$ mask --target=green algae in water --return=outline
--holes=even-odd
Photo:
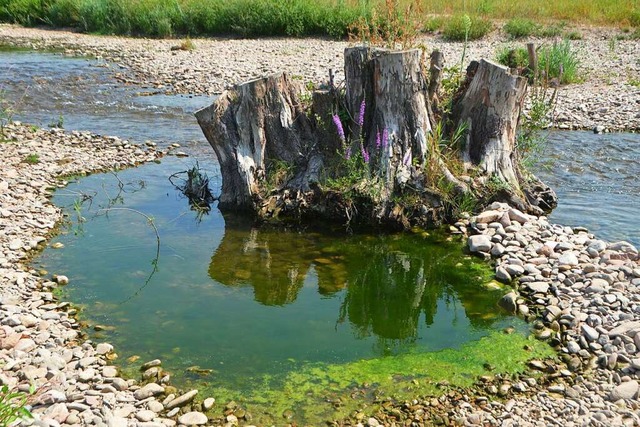
[[[263,412],[257,405],[282,409],[288,403],[303,420],[326,416],[326,409],[314,404],[323,393],[341,394],[345,387],[369,384],[394,395],[403,390],[384,379],[399,377],[420,377],[420,387],[441,378],[471,381],[487,362],[500,368],[500,360],[483,360],[482,351],[507,348],[506,344],[488,345],[485,338],[510,340],[521,347],[517,334],[506,338],[494,332],[510,325],[524,331],[526,325],[498,310],[497,301],[505,291],[488,284],[492,271],[487,265],[461,253],[462,244],[436,232],[381,236],[333,234],[313,230],[299,231],[257,228],[233,215],[224,217],[216,210],[198,220],[166,178],[191,166],[186,160],[168,158],[160,165],[149,165],[119,173],[118,179],[111,175],[98,174],[83,178],[57,193],[53,201],[65,207],[72,220],[82,215],[87,222],[71,224],[70,232],[57,238],[66,246],[61,250],[46,250],[37,262],[49,271],[71,278],[63,296],[83,308],[82,317],[90,323],[108,326],[93,338],[111,342],[117,348],[121,368],[133,372],[145,360],[160,358],[177,386],[195,386],[212,390],[219,403],[229,396]],[[137,210],[154,219],[161,241],[158,259],[155,235],[144,216],[128,211],[115,211],[95,216],[104,205]],[[82,193],[94,195],[91,205],[85,203],[79,213],[74,210],[74,201]],[[412,393],[429,391],[409,384]],[[125,361],[134,355],[140,357],[133,365]],[[514,364],[527,355],[514,353]]]
[[[470,387],[479,376],[488,374],[484,366],[491,365],[494,372],[512,374],[524,371],[529,360],[536,358],[549,358],[555,355],[551,347],[521,333],[507,334],[500,332],[493,332],[477,341],[468,343],[457,349],[446,349],[434,352],[412,352],[395,356],[361,360],[344,364],[310,364],[278,378],[265,377],[262,382],[257,382],[250,393],[242,394],[222,388],[205,389],[204,392],[221,397],[223,402],[235,400],[245,407],[261,425],[277,424],[285,411],[291,411],[300,422],[310,425],[319,425],[325,421],[343,419],[355,410],[363,409],[370,414],[374,414],[378,406],[372,403],[374,396],[388,398],[402,402],[421,396],[439,396],[443,391],[436,385],[442,381],[453,387]]]

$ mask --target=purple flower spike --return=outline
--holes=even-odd
[[[333,117],[333,121],[337,129],[337,132],[339,137],[343,142],[346,140],[344,130],[340,119],[338,115],[334,113]]]
[[[345,159],[348,160],[350,159],[351,155],[351,148],[352,147],[348,146],[345,151]]]
[[[365,100],[363,98],[363,101],[361,102],[359,114],[358,119],[358,124],[361,128],[364,124],[364,120],[366,104]]]
[[[389,140],[388,130],[385,128],[383,129],[382,142],[383,148],[386,148],[388,144]]]
[[[381,135],[379,129],[376,134],[376,147],[378,150],[381,146]]]
[[[411,151],[409,150],[407,150],[403,158],[403,163],[405,166],[409,166],[411,162]]]
[[[366,150],[363,144],[361,142],[360,146],[363,158],[365,163],[369,163],[370,158],[369,154]]]

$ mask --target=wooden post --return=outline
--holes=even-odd
[[[528,74],[531,79],[534,80],[536,79],[538,70],[538,65],[537,54],[534,43],[527,43],[528,59]]]

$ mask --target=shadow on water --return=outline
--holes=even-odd
[[[455,314],[451,320],[453,332],[456,323],[468,320],[471,327],[481,329],[490,328],[493,321],[502,317],[495,307],[497,293],[478,291],[486,277],[486,271],[472,260],[459,255],[460,245],[446,241],[444,234],[426,237],[402,235],[375,236],[361,235],[333,237],[319,232],[302,232],[257,228],[250,221],[226,214],[224,236],[209,265],[209,277],[224,285],[234,287],[253,287],[254,298],[258,303],[269,306],[280,306],[294,303],[309,274],[313,274],[317,279],[318,293],[322,296],[331,296],[344,290],[337,323],[349,322],[356,337],[376,336],[381,339],[414,342],[418,339],[421,318],[427,328],[434,324],[440,303],[447,307],[444,311],[451,311]]]

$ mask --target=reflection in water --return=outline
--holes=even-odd
[[[426,239],[415,236],[358,236],[330,237],[319,233],[276,230],[254,227],[248,222],[227,216],[224,236],[220,245],[214,253],[209,266],[209,277],[222,284],[231,287],[253,286],[255,301],[267,306],[282,306],[293,303],[310,276],[317,277],[317,291],[322,295],[331,295],[346,287],[338,318],[338,325],[349,321],[358,339],[374,335],[385,349],[392,342],[408,344],[418,340],[419,323],[422,316],[426,327],[433,325],[439,308],[453,313],[451,322],[456,324],[458,315],[469,322],[473,328],[488,328],[499,315],[495,306],[497,294],[489,292],[478,292],[479,280],[473,276],[473,261],[454,256],[457,246],[432,238]]]

